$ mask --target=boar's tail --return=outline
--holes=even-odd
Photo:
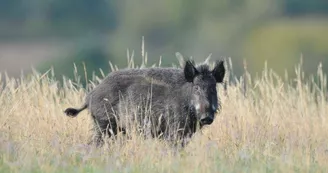
[[[89,105],[85,104],[80,108],[79,109],[73,108],[67,108],[64,112],[67,116],[71,117],[75,117],[82,111],[88,107],[88,106]]]

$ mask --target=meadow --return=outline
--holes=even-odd
[[[72,79],[55,79],[52,69],[43,74],[34,71],[31,75],[18,78],[11,78],[5,75],[1,78],[0,99],[0,172],[130,172],[239,172],[328,172],[328,116],[326,75],[322,72],[322,66],[318,64],[318,72],[308,77],[304,75],[301,63],[295,66],[295,78],[289,78],[287,74],[281,77],[264,65],[263,72],[254,77],[245,71],[245,75],[240,77],[233,76],[232,62],[227,59],[226,64],[229,69],[225,86],[218,85],[219,94],[222,104],[222,112],[217,115],[213,124],[196,133],[188,145],[182,150],[174,150],[164,141],[153,139],[145,139],[137,134],[131,134],[131,138],[127,139],[120,135],[114,140],[109,140],[109,144],[99,149],[86,146],[88,138],[91,133],[91,119],[87,111],[82,112],[79,116],[73,119],[65,116],[63,112],[67,107],[81,105],[86,92],[100,82],[103,76],[95,76],[89,80],[90,86],[85,88],[78,83],[81,78],[75,70],[76,78]],[[139,68],[133,64],[133,58],[128,59],[128,68]],[[117,70],[114,66],[110,65],[112,70]]]

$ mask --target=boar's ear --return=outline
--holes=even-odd
[[[217,84],[218,83],[224,82],[223,81],[225,74],[225,70],[224,63],[221,59],[220,61],[216,61],[216,63],[214,69],[212,70],[212,74],[216,80]]]
[[[193,82],[194,77],[198,74],[198,71],[197,70],[193,64],[193,62],[189,60],[187,60],[185,64],[184,71],[185,77],[188,82]]]

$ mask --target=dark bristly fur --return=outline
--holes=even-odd
[[[145,126],[145,119],[147,114],[151,125],[150,132],[153,137],[158,136],[170,140],[183,139],[192,135],[196,130],[197,122],[200,126],[212,124],[214,118],[215,112],[221,108],[217,94],[216,83],[222,83],[225,73],[225,68],[222,61],[217,61],[213,71],[206,63],[195,67],[192,61],[186,61],[184,69],[176,68],[164,68],[128,69],[112,72],[93,90],[87,94],[85,103],[80,109],[68,108],[64,111],[68,117],[75,117],[84,109],[88,108],[94,121],[95,127],[95,136],[93,139],[97,146],[101,146],[103,142],[102,135],[110,136],[115,135],[120,131],[127,131],[127,119],[135,119],[141,126]],[[142,108],[137,110],[137,112],[133,112],[131,104],[136,107],[141,106]],[[128,107],[131,111],[126,113],[124,108]],[[176,138],[172,137],[177,134]]]

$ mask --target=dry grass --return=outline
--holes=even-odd
[[[6,84],[0,92],[0,172],[164,172],[328,172],[328,132],[326,90],[326,79],[319,66],[318,72],[313,79],[319,80],[306,80],[302,77],[301,69],[296,68],[297,79],[289,79],[281,78],[271,71],[264,68],[262,76],[256,79],[252,78],[248,75],[246,85],[243,84],[244,79],[235,79],[227,85],[227,96],[223,91],[222,86],[218,86],[223,108],[221,114],[217,116],[214,123],[195,135],[191,142],[184,150],[176,152],[165,143],[161,141],[149,139],[145,140],[136,135],[125,141],[120,138],[116,141],[111,141],[110,145],[100,149],[90,149],[85,144],[90,134],[91,120],[87,111],[82,112],[76,119],[68,118],[63,114],[63,110],[69,106],[81,104],[86,91],[69,80],[64,79],[64,84],[61,88],[56,81],[52,80],[51,73],[43,75],[35,73],[29,78],[13,79],[2,79]],[[313,81],[318,81],[318,85]]]

